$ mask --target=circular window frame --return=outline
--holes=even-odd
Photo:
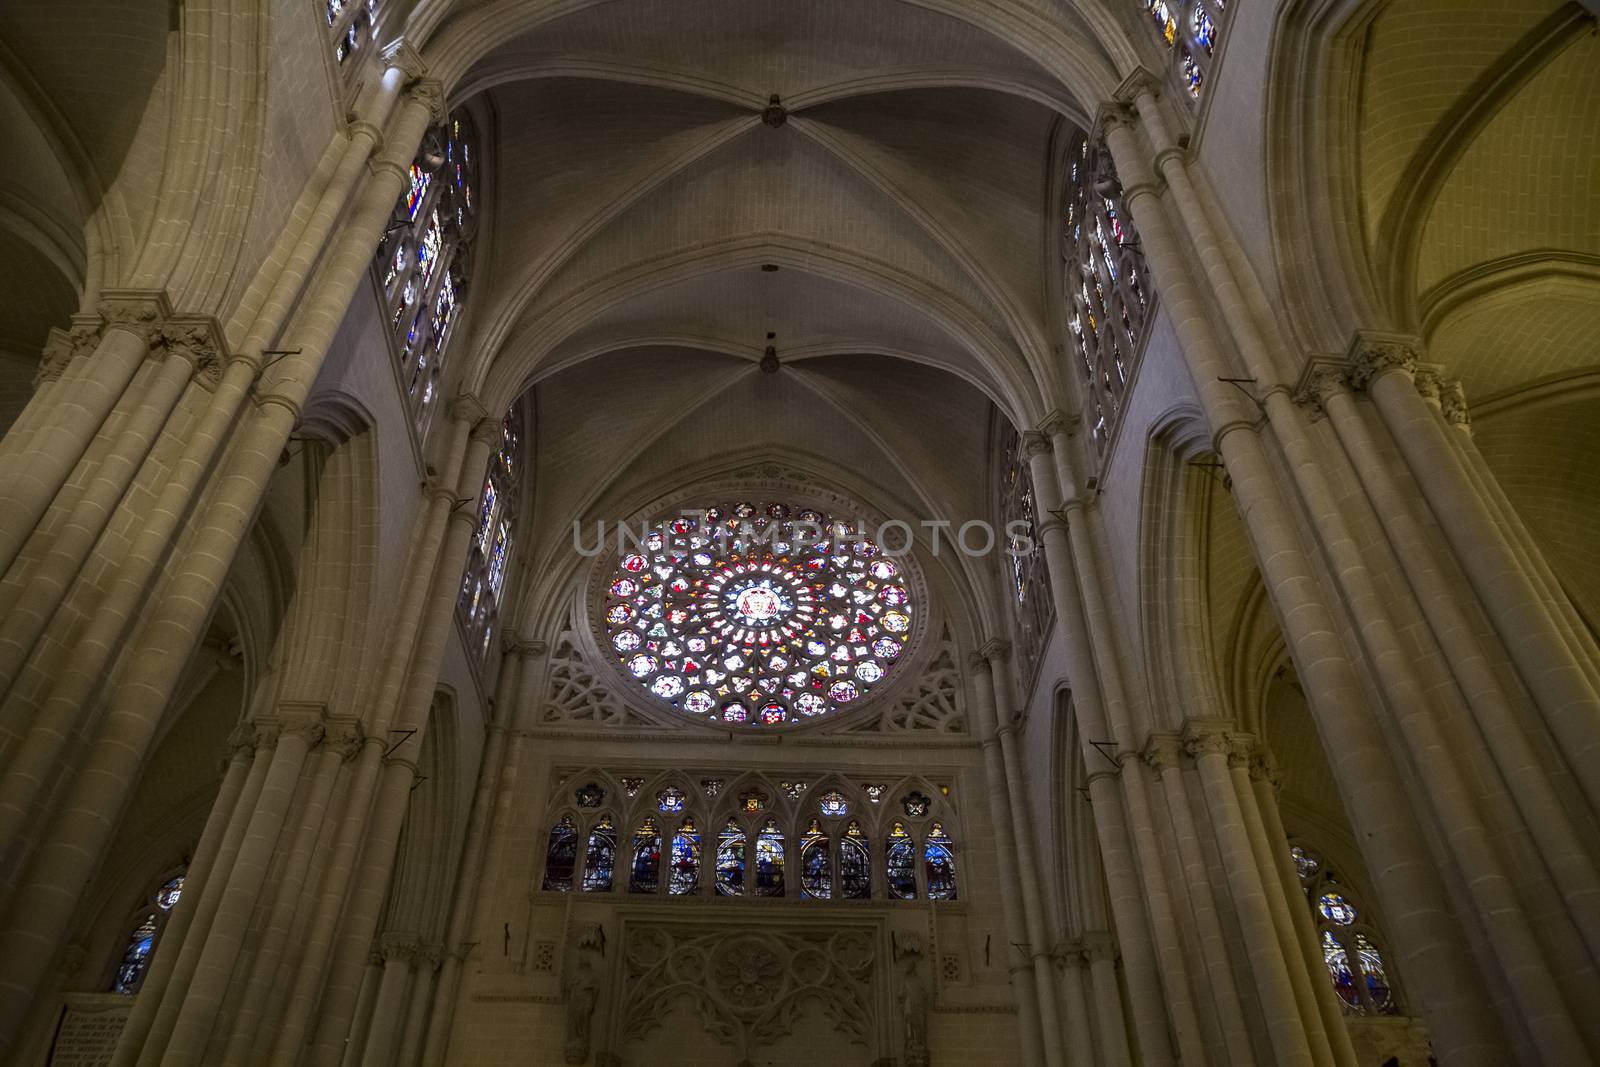
[[[889,557],[902,567],[904,584],[911,596],[912,623],[904,641],[905,650],[888,675],[888,680],[850,708],[799,721],[769,724],[755,720],[742,724],[714,721],[683,709],[650,692],[625,670],[609,643],[603,612],[610,585],[626,552],[617,550],[616,527],[608,527],[606,542],[592,563],[580,606],[582,638],[621,701],[665,724],[682,724],[715,733],[759,737],[852,726],[881,714],[886,704],[897,699],[920,677],[935,643],[926,639],[938,614],[915,549]],[[686,510],[697,510],[721,502],[784,503],[796,510],[810,508],[836,518],[865,521],[877,531],[887,520],[875,509],[863,507],[853,497],[793,480],[742,479],[704,483],[692,490],[663,495],[636,509],[626,522],[636,531],[642,522],[660,522]]]

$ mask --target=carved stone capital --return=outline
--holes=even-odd
[[[41,362],[34,383],[36,388],[41,382],[57,380],[75,358],[92,354],[98,342],[101,333],[98,316],[91,321],[75,322],[67,331],[52,327],[42,351]]]
[[[181,319],[173,318],[163,323],[153,331],[150,340],[152,355],[161,358],[171,356],[185,360],[190,364],[200,385],[213,390],[220,381],[226,358],[226,347],[219,327],[210,319]]]
[[[1186,754],[1195,759],[1211,755],[1225,755],[1232,750],[1232,742],[1227,732],[1219,727],[1202,727],[1191,731],[1184,737],[1184,749]]]
[[[547,644],[541,640],[524,638],[514,632],[507,632],[502,639],[502,647],[506,655],[517,655],[527,657],[536,657],[544,654],[548,649]]]
[[[1110,934],[1104,933],[1087,934],[1082,941],[1084,956],[1092,963],[1101,962],[1114,962],[1118,959],[1120,954],[1115,940]]]
[[[1184,748],[1183,739],[1177,734],[1152,733],[1140,758],[1158,774],[1181,765],[1180,761]]]
[[[1470,429],[1470,416],[1462,384],[1458,378],[1440,378],[1440,395],[1439,400],[1442,413],[1447,422],[1464,430]]]
[[[975,673],[988,673],[991,669],[987,658],[983,655],[981,651],[975,651],[968,654],[967,663],[970,670]]]
[[[998,638],[992,638],[978,648],[978,653],[995,665],[1005,664],[1010,652],[1010,643]]]
[[[1352,342],[1348,360],[1350,365],[1349,380],[1354,389],[1366,389],[1378,377],[1391,371],[1398,371],[1410,377],[1414,374],[1418,358],[1416,347],[1411,340],[1398,337],[1365,333],[1358,333]]]
[[[1132,125],[1136,116],[1133,108],[1128,104],[1119,100],[1102,103],[1095,112],[1090,123],[1089,135],[1091,142],[1098,142],[1104,139],[1109,130],[1115,127],[1127,127]]]
[[[377,942],[376,949],[383,962],[397,961],[409,964],[417,958],[421,947],[412,935],[395,933],[382,935]]]
[[[1439,365],[1419,363],[1414,376],[1414,383],[1419,394],[1424,401],[1437,407],[1441,404],[1443,373]]]
[[[1262,745],[1257,745],[1251,753],[1249,761],[1249,773],[1252,781],[1265,781],[1276,791],[1280,784],[1278,769],[1275,759],[1270,750]]]
[[[360,720],[354,716],[330,716],[325,720],[322,741],[323,747],[338,752],[343,760],[348,760],[360,751],[365,739]]]
[[[498,447],[503,437],[503,430],[499,419],[481,418],[474,424],[470,433],[471,439],[486,446],[492,451]]]
[[[450,401],[447,407],[447,414],[452,421],[462,421],[475,425],[489,417],[488,410],[479,398],[471,394],[460,394]]]
[[[171,308],[163,291],[157,290],[107,289],[102,292],[98,309],[108,328],[121,329],[136,334],[148,344],[155,328],[171,315]]]
[[[382,55],[386,67],[399,69],[406,77],[408,82],[425,78],[428,72],[427,64],[416,50],[408,41],[401,39],[392,43],[383,50]]]
[[[1080,421],[1077,416],[1069,414],[1058,408],[1050,411],[1041,421],[1036,431],[1049,437],[1058,434],[1069,436],[1076,432]]]
[[[240,758],[247,759],[255,752],[255,731],[253,725],[247,722],[239,722],[230,733],[227,742],[229,758]]]
[[[1308,364],[1306,371],[1292,396],[1296,403],[1309,409],[1316,415],[1325,414],[1325,405],[1330,398],[1346,391],[1348,374],[1346,368],[1330,361],[1318,359]]]
[[[1255,751],[1255,745],[1253,739],[1245,736],[1235,735],[1229,735],[1228,740],[1229,744],[1227,751],[1229,768],[1248,768]]]
[[[1050,453],[1052,446],[1048,435],[1037,431],[1026,431],[1021,436],[1021,453],[1025,460],[1032,460],[1035,456]]]
[[[1115,89],[1113,95],[1116,100],[1131,105],[1136,104],[1139,97],[1145,95],[1160,98],[1162,82],[1160,77],[1146,67],[1140,66],[1131,71]]]
[[[268,717],[264,716],[255,720],[252,727],[252,739],[253,747],[258,750],[275,748],[282,729],[282,724],[274,717]]]
[[[414,102],[428,109],[431,119],[435,123],[443,122],[447,117],[445,92],[442,83],[435,79],[423,77],[406,88],[405,95],[408,101]]]
[[[1087,960],[1083,943],[1072,941],[1062,941],[1053,947],[1050,953],[1051,960],[1058,966],[1065,968],[1081,968],[1087,965]]]

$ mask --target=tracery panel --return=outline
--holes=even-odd
[[[477,526],[470,547],[458,603],[458,615],[467,633],[469,650],[481,662],[487,658],[506,592],[505,586],[514,545],[525,463],[521,454],[523,405],[519,399],[502,419],[500,446],[489,462],[480,496]]]
[[[631,899],[648,896],[668,899],[700,896],[754,900],[788,898],[820,902],[878,900],[957,901],[957,817],[951,785],[912,779],[896,782],[827,778],[820,782],[771,774],[716,772],[617,772],[592,770],[566,772],[551,798],[544,864],[536,883],[546,892],[627,893]],[[626,878],[615,874],[620,827],[629,828],[623,837]],[[713,858],[701,863],[703,839]],[[666,873],[661,866],[663,847],[668,849]],[[717,828],[704,839],[701,827]]]

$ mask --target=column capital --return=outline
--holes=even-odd
[[[1020,442],[1020,450],[1024,459],[1031,460],[1036,456],[1051,453],[1052,445],[1048,435],[1035,429],[1022,432]]]
[[[1291,395],[1296,404],[1311,410],[1315,415],[1324,415],[1326,401],[1348,389],[1349,367],[1342,359],[1326,357],[1315,357],[1307,363],[1298,382]]]
[[[1054,963],[1063,968],[1083,968],[1087,963],[1084,946],[1081,942],[1069,940],[1062,940],[1051,949],[1050,958]]]
[[[51,328],[42,351],[40,366],[34,381],[35,389],[40,383],[58,379],[71,362],[78,357],[92,354],[101,335],[101,319],[97,316],[74,316],[73,324],[66,331],[56,327]]]
[[[151,354],[159,358],[174,357],[182,359],[189,363],[198,382],[209,390],[214,390],[220,382],[224,366],[229,358],[228,348],[222,326],[211,316],[174,316],[167,319],[153,330],[150,337]]]
[[[1133,69],[1119,84],[1113,92],[1114,99],[1125,104],[1135,105],[1139,96],[1147,94],[1159,100],[1161,93],[1161,79],[1150,69],[1142,65]]]
[[[248,758],[255,752],[255,727],[250,721],[240,721],[230,733],[227,742],[229,758]]]
[[[448,417],[453,421],[463,421],[473,426],[488,417],[488,410],[478,397],[472,394],[464,393],[458,395],[450,401],[447,407]]]
[[[1347,353],[1347,361],[1350,366],[1349,381],[1354,389],[1366,389],[1378,378],[1391,371],[1398,371],[1412,377],[1418,360],[1418,345],[1415,338],[1405,335],[1366,331],[1357,331],[1350,343]]]
[[[1096,932],[1084,935],[1082,942],[1084,955],[1091,963],[1100,962],[1115,962],[1120,954],[1114,936],[1107,932]]]
[[[988,659],[983,655],[981,651],[974,651],[968,654],[967,660],[968,668],[975,673],[988,673],[991,669]]]
[[[503,432],[500,420],[485,417],[480,419],[471,427],[470,436],[472,440],[487,447],[492,453],[499,444],[503,436]]]
[[[1080,421],[1077,416],[1069,414],[1056,407],[1046,414],[1037,427],[1037,432],[1050,437],[1057,435],[1069,436],[1077,431]]]
[[[118,328],[137,334],[148,343],[154,329],[172,315],[172,308],[164,290],[151,289],[110,288],[101,291],[98,312],[108,328]]]
[[[1009,656],[1010,648],[1010,643],[1000,638],[991,638],[979,647],[977,653],[992,664],[1004,664]]]
[[[534,657],[544,654],[548,648],[547,643],[541,640],[525,638],[513,631],[505,633],[502,638],[502,647],[505,654],[529,657]]]
[[[330,716],[325,719],[322,744],[325,748],[339,752],[342,760],[348,760],[360,751],[365,739],[361,722],[357,716]]]
[[[1192,758],[1197,759],[1209,755],[1226,755],[1232,749],[1232,741],[1226,727],[1219,724],[1197,723],[1189,726],[1184,735],[1184,751]]]
[[[379,958],[384,962],[397,961],[409,964],[416,959],[422,947],[412,935],[401,933],[387,933],[380,936],[375,946]]]
[[[420,54],[409,42],[402,38],[393,42],[383,50],[382,55],[386,67],[399,69],[406,77],[408,81],[421,80],[428,74],[428,66]]]
[[[1443,369],[1439,365],[1430,363],[1418,363],[1413,380],[1419,394],[1423,400],[1437,408],[1441,406],[1444,376]]]
[[[443,122],[447,116],[445,92],[442,83],[435,79],[424,77],[413,82],[404,92],[407,99],[427,108],[431,119],[435,123]]]
[[[1280,782],[1277,763],[1270,749],[1263,744],[1256,744],[1251,753],[1249,761],[1249,773],[1252,781],[1266,781],[1275,791],[1279,788]]]
[[[1136,117],[1134,110],[1129,104],[1119,100],[1101,102],[1093,115],[1088,132],[1091,142],[1103,139],[1112,128],[1132,127]]]
[[[1171,733],[1151,733],[1141,757],[1158,775],[1167,770],[1181,767],[1180,761],[1184,748],[1184,740],[1180,735]]]
[[[1464,431],[1470,431],[1470,417],[1462,383],[1459,379],[1452,377],[1442,377],[1440,381],[1440,407],[1446,421]]]

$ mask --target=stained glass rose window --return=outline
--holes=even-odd
[[[693,716],[740,726],[769,726],[804,722],[849,708],[887,681],[906,650],[916,610],[901,559],[888,556],[857,524],[779,502],[739,502],[686,513],[653,528],[623,551],[605,589],[600,610],[607,644],[625,672],[653,697]]]

